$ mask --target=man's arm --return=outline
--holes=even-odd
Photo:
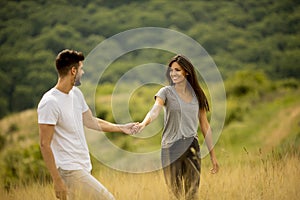
[[[89,108],[87,111],[83,113],[83,124],[88,128],[99,131],[106,132],[123,132],[127,134],[131,134],[133,132],[132,127],[136,124],[134,123],[122,124],[115,124],[93,116],[91,111]]]
[[[62,200],[66,200],[67,194],[67,189],[56,167],[55,161],[51,147],[51,142],[53,137],[54,131],[54,125],[43,124],[39,124],[39,125],[40,147],[43,158],[47,168],[48,168],[54,184],[55,194],[56,192],[56,197]]]

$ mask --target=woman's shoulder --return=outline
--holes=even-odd
[[[160,89],[155,96],[159,96],[165,98],[167,98],[174,93],[171,91],[173,91],[172,86],[165,86],[161,88]]]
[[[163,87],[159,90],[170,91],[172,90],[172,86],[165,86]]]

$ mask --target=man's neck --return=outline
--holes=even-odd
[[[59,78],[57,83],[55,87],[55,88],[64,93],[68,94],[73,87],[73,86],[70,82],[69,80],[61,78]]]

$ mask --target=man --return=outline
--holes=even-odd
[[[58,74],[58,80],[56,86],[44,94],[38,106],[38,118],[40,142],[40,147],[44,160],[53,180],[56,197],[62,200],[68,199],[72,200],[77,199],[94,199],[109,200],[114,199],[113,195],[98,181],[90,174],[92,167],[90,159],[89,152],[84,132],[84,126],[91,129],[106,132],[123,132],[130,135],[134,123],[130,123],[125,125],[117,125],[98,118],[93,117],[92,113],[87,104],[82,93],[76,86],[81,85],[80,81],[81,77],[84,73],[83,68],[83,62],[84,58],[83,53],[67,49],[59,53],[56,59],[56,67]]]

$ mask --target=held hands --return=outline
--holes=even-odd
[[[135,134],[139,133],[144,129],[146,125],[143,123],[137,123],[134,127]]]
[[[130,135],[134,134],[134,130],[133,127],[137,124],[135,123],[129,123],[122,125],[118,125],[118,126],[121,130],[123,132],[126,134]]]
[[[145,126],[144,127],[141,123],[137,122],[133,122],[135,123],[128,123],[123,125],[119,125],[119,127],[125,134],[132,135],[139,133]]]
[[[146,126],[142,123],[137,122],[133,123],[130,123],[118,126],[120,127],[120,128],[125,134],[132,135],[136,134],[142,131],[145,127]]]

